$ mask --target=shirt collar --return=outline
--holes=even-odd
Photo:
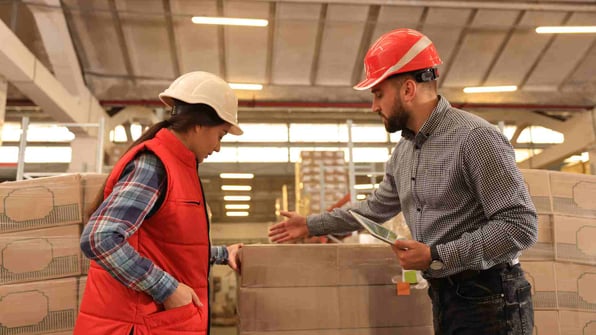
[[[410,140],[416,138],[423,142],[429,137],[431,136],[438,126],[443,118],[446,112],[451,106],[447,100],[443,97],[439,95],[439,100],[436,107],[434,108],[429,117],[424,123],[420,129],[417,135],[411,130],[406,128],[402,130],[402,137]]]

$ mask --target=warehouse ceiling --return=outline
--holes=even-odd
[[[310,123],[329,119],[332,114],[339,118],[351,111],[359,114],[369,106],[370,93],[354,91],[351,87],[363,77],[363,58],[368,48],[382,33],[401,27],[419,29],[433,40],[444,63],[440,67],[440,91],[453,103],[472,111],[489,107],[491,111],[566,113],[590,109],[596,104],[596,34],[559,35],[534,33],[537,26],[552,25],[596,25],[596,4],[594,0],[495,1],[337,0],[248,1],[214,0],[36,0],[24,1],[0,0],[0,17],[32,53],[53,73],[68,65],[50,56],[57,51],[47,41],[69,38],[75,50],[84,83],[106,109],[132,105],[161,106],[156,97],[175,77],[190,70],[212,71],[230,82],[263,84],[262,91],[237,91],[242,109],[239,115],[240,122],[268,122],[290,116]],[[267,27],[229,27],[193,24],[190,18],[195,15],[268,19]],[[15,119],[26,113],[44,116],[44,110],[28,109],[29,98],[9,83],[7,117]],[[498,94],[463,94],[463,86],[518,85],[518,92]],[[33,13],[63,13],[68,28],[65,34],[47,34],[54,26]],[[379,122],[372,113],[367,113],[368,122]],[[293,174],[291,167],[285,167],[284,174]]]

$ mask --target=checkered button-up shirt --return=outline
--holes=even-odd
[[[490,123],[472,114],[452,107],[444,97],[439,97],[439,102],[428,119],[417,134],[405,129],[386,166],[384,177],[378,188],[364,201],[355,204],[354,210],[377,222],[385,222],[402,211],[414,239],[431,246],[436,245],[440,256],[446,265],[445,269],[437,271],[427,270],[427,276],[442,277],[460,272],[467,269],[485,269],[499,263],[510,261],[519,256],[520,251],[533,245],[537,239],[537,221],[535,209],[520,172],[516,165],[514,151],[508,140]],[[345,209],[336,209],[332,212],[309,216],[306,221],[311,234],[318,235],[359,229],[359,225]]]

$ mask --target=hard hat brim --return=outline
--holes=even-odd
[[[386,78],[382,77],[379,77],[381,78],[369,78],[362,81],[353,87],[353,89],[358,90],[366,90],[371,88],[379,83]]]

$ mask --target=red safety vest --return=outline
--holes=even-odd
[[[104,192],[104,199],[109,195],[127,165],[140,151],[149,150],[156,154],[164,164],[167,173],[168,187],[162,206],[151,218],[145,220],[137,232],[126,241],[142,255],[181,282],[192,287],[202,302],[203,307],[197,307],[192,303],[185,306],[165,311],[162,305],[154,302],[151,296],[126,287],[96,263],[92,261],[89,271],[85,290],[73,335],[128,335],[134,326],[134,335],[208,334],[208,294],[209,256],[210,251],[209,228],[207,213],[194,155],[171,131],[162,128],[154,138],[135,147],[124,155],[115,166],[108,178]]]

